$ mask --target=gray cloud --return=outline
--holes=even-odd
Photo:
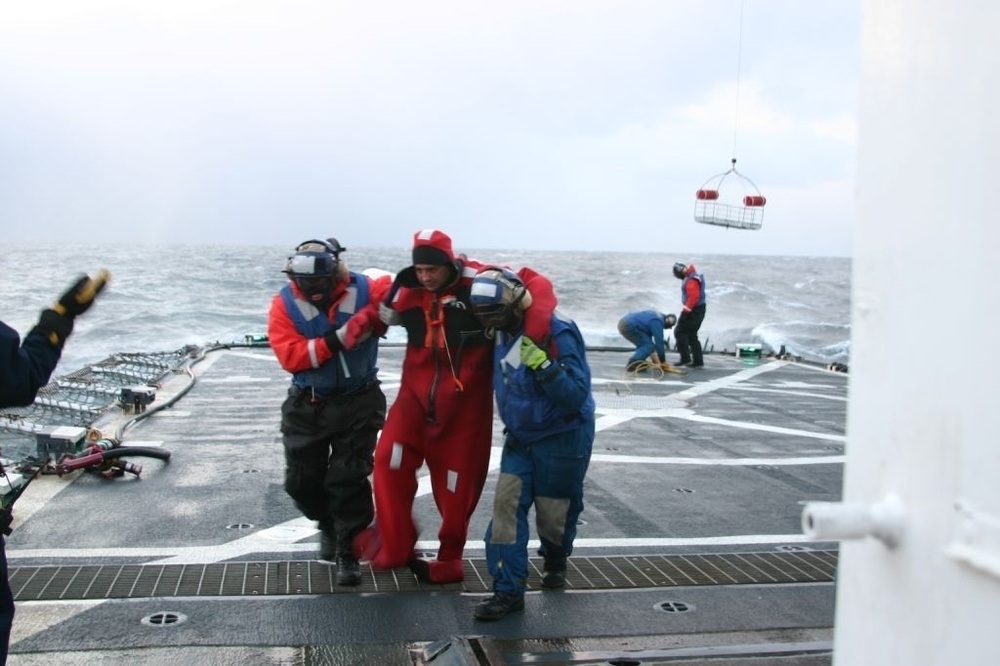
[[[739,2],[456,2],[175,2],[150,5],[120,1],[64,2],[7,7],[0,32],[0,224],[10,240],[60,238],[98,242],[133,238],[142,242],[284,244],[312,235],[343,234],[352,245],[405,246],[415,228],[439,225],[468,247],[760,253],[849,254],[853,221],[854,119],[860,18],[859,3],[745,2],[740,46]],[[739,166],[769,197],[763,230],[735,233],[693,223],[693,191],[708,177],[727,168],[735,150]]]

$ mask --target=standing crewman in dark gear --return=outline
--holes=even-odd
[[[595,433],[595,403],[591,389],[591,372],[586,357],[584,340],[576,324],[549,306],[544,329],[526,325],[526,318],[536,316],[533,294],[551,292],[551,281],[527,267],[515,273],[507,269],[493,268],[481,271],[472,282],[470,300],[473,312],[495,337],[493,382],[497,409],[504,426],[504,441],[492,518],[485,535],[487,564],[493,579],[493,596],[476,606],[475,619],[492,622],[523,608],[528,574],[529,509],[535,508],[535,523],[541,545],[538,552],[544,559],[541,586],[557,590],[565,585],[567,558],[572,552],[583,501],[584,478],[589,465]]]
[[[672,269],[673,275],[682,281],[681,292],[682,309],[674,330],[674,334],[677,350],[680,356],[678,365],[696,368],[704,366],[702,345],[697,335],[706,314],[706,287],[703,275],[697,272],[694,265],[677,262]]]
[[[350,549],[353,536],[372,521],[374,510],[369,476],[373,469],[373,454],[378,432],[384,425],[387,401],[377,378],[378,335],[386,333],[374,310],[366,320],[365,306],[383,299],[390,284],[388,279],[377,281],[349,270],[339,256],[345,250],[334,238],[303,242],[288,259],[283,270],[290,280],[272,299],[268,327],[269,342],[281,366],[293,374],[291,387],[281,409],[281,429],[286,460],[285,490],[306,517],[318,522],[320,533],[320,559],[337,563],[337,585],[355,586],[361,582],[359,562]]]
[[[58,363],[64,345],[73,328],[75,318],[88,310],[109,279],[108,271],[102,270],[96,278],[81,276],[59,299],[51,308],[42,311],[39,321],[22,342],[17,332],[0,321],[0,407],[28,406],[33,402],[40,388],[48,382]],[[3,538],[0,534],[0,665],[6,663],[14,612],[14,601],[8,578],[8,569]],[[0,509],[0,527],[4,533],[9,533],[12,516],[9,508]]]

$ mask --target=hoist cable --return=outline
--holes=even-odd
[[[742,43],[743,35],[743,18],[744,0],[740,1],[738,40],[737,68],[736,75],[736,98],[734,116],[734,130],[732,158],[732,163],[735,168],[736,160],[736,146],[739,121],[740,88],[741,78]]]

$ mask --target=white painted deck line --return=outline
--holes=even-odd
[[[144,565],[211,564],[260,553],[279,554],[315,553],[319,546],[315,543],[279,543],[260,537],[258,533],[229,543],[216,546],[163,548],[36,549],[7,552],[8,559],[31,558],[159,558],[143,563]],[[739,535],[703,537],[666,537],[577,539],[574,543],[574,552],[587,548],[689,547],[797,543],[826,543],[821,541],[814,541],[800,533],[788,534]],[[485,543],[481,540],[470,540],[465,547],[466,554],[485,552]],[[417,541],[416,550],[435,551],[438,547],[437,540]],[[530,552],[536,550],[540,544],[538,540],[530,540],[528,546]]]
[[[692,421],[726,426],[786,435],[799,436],[831,441],[846,442],[846,436],[800,430],[747,422],[729,420],[693,414],[677,417]]]
[[[633,456],[614,454],[593,454],[590,461],[636,464],[692,465],[711,466],[783,466],[829,464],[843,464],[845,460],[845,455],[829,456],[778,458],[691,458],[646,456]]]
[[[208,378],[202,377],[198,379],[199,383],[210,384],[252,383],[269,383],[273,380],[268,377],[257,377],[242,375],[235,375],[218,378]]]
[[[722,388],[728,388],[761,374],[779,369],[783,365],[779,363],[769,363],[762,365],[751,367],[731,375],[701,383],[696,384],[690,388],[669,396],[677,400],[686,401]]]
[[[633,418],[668,417],[750,430],[769,432],[775,434],[813,438],[830,441],[845,442],[847,436],[801,430],[748,422],[727,420],[713,417],[701,416],[688,409],[666,409],[661,411],[644,411],[616,410],[598,417],[595,424],[596,431],[599,432],[627,422]]]
[[[729,389],[750,392],[783,394],[787,395],[808,397],[829,400],[844,402],[848,402],[848,398],[846,397],[832,395],[780,389],[776,389],[745,386],[733,386]]]

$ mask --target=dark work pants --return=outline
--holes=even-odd
[[[14,615],[14,600],[8,577],[8,566],[5,551],[5,539],[0,535],[0,665],[6,664],[8,651],[8,646]]]
[[[323,533],[337,545],[338,554],[350,553],[352,537],[374,519],[374,505],[369,477],[372,472],[374,452],[378,431],[383,427],[386,413],[386,397],[377,383],[357,395],[331,398],[311,403],[307,393],[289,396],[282,405],[282,430],[286,464],[285,489],[303,515],[318,522]]]
[[[487,564],[494,581],[493,591],[520,596],[524,594],[529,570],[528,545],[530,527],[528,517],[530,509],[534,506],[537,532],[541,543],[538,553],[545,558],[546,568],[565,569],[565,558],[572,553],[579,517],[584,507],[584,480],[592,452],[595,426],[592,419],[577,429],[551,435],[529,445],[518,443],[511,435],[506,435],[494,502],[493,515],[485,534]]]
[[[698,332],[704,319],[707,307],[703,304],[695,307],[691,312],[681,314],[674,328],[674,334],[677,350],[680,356],[680,363],[691,362],[695,365],[703,365],[703,352],[701,343],[698,337]]]

